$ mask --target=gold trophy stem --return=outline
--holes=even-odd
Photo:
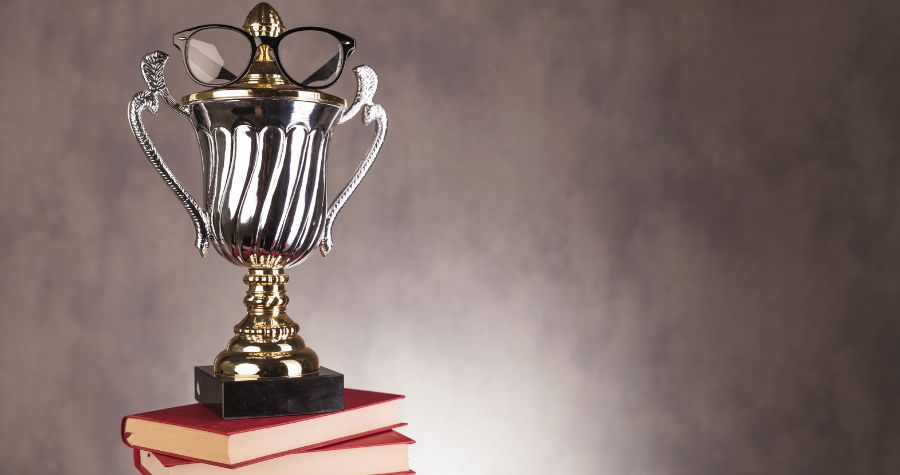
[[[214,369],[217,376],[238,379],[254,379],[270,377],[297,377],[317,372],[320,368],[317,354],[307,346],[299,334],[299,326],[286,314],[286,307],[289,300],[286,294],[285,285],[289,279],[282,268],[250,268],[243,279],[248,288],[244,303],[248,311],[243,320],[234,327],[235,336],[229,341],[227,348],[216,357]]]

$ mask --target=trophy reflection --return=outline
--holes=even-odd
[[[225,259],[247,269],[246,316],[234,327],[234,336],[214,360],[214,375],[235,380],[309,376],[320,371],[319,358],[298,334],[298,326],[286,313],[288,298],[284,290],[289,278],[284,270],[300,263],[318,248],[324,256],[331,250],[333,221],[375,160],[386,134],[387,120],[384,109],[372,101],[378,83],[374,71],[365,65],[354,68],[358,93],[351,104],[322,90],[337,81],[356,44],[351,37],[318,26],[285,30],[277,11],[263,2],[252,9],[242,28],[219,25],[205,25],[176,33],[174,41],[193,80],[210,89],[188,95],[178,102],[167,89],[163,72],[168,56],[158,51],[147,55],[140,66],[148,89],[137,93],[129,104],[128,115],[132,130],[149,161],[181,201],[196,226],[196,246],[205,257],[210,244]],[[203,207],[185,190],[163,161],[144,129],[140,114],[145,108],[155,114],[161,101],[189,119],[198,138],[203,174]],[[375,123],[374,141],[352,178],[330,206],[326,203],[326,164],[328,147],[335,127],[361,113],[364,124]]]

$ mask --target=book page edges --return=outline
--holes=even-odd
[[[401,424],[399,417],[399,407],[400,397],[380,404],[365,406],[346,412],[332,413],[330,417],[309,419],[293,424],[276,426],[249,433],[241,433],[231,436],[228,442],[228,452],[232,466],[241,465],[265,458],[270,458],[290,452],[298,447],[310,448],[316,445],[327,445],[322,442],[335,443],[346,439],[397,427]]]
[[[188,456],[201,460],[228,464],[228,436],[180,426],[135,418],[126,418],[124,432],[127,436],[127,444],[133,447],[181,456]],[[191,447],[190,453],[178,453],[185,447]]]

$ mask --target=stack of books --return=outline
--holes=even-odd
[[[142,474],[201,475],[210,474],[233,475],[320,475],[357,475],[412,474],[408,461],[408,448],[414,441],[393,430],[404,425],[400,419],[398,408],[403,396],[345,388],[345,410],[333,413],[251,419],[225,420],[201,404],[181,406],[127,416],[122,420],[122,440],[133,449],[135,466]]]

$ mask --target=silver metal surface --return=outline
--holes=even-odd
[[[197,229],[197,246],[204,256],[210,240],[217,251],[232,263],[246,267],[286,268],[298,264],[318,246],[324,256],[332,249],[332,227],[336,216],[365,176],[378,154],[386,134],[387,118],[384,109],[373,102],[378,76],[366,65],[354,69],[358,81],[357,96],[346,112],[334,102],[303,97],[215,97],[194,101],[188,106],[179,105],[167,91],[163,71],[167,55],[157,51],[145,57],[141,67],[149,89],[136,94],[129,105],[129,118],[134,133],[151,163],[184,204]],[[174,109],[190,118],[196,131],[202,157],[205,213],[168,169],[145,132],[139,114],[145,107],[155,113],[158,109],[158,94]],[[353,176],[326,212],[326,155],[334,126],[351,119],[361,111],[364,125],[376,121],[375,139]]]
[[[333,247],[332,229],[335,218],[365,176],[377,156],[384,141],[387,129],[387,114],[381,105],[374,104],[374,95],[377,89],[378,79],[373,69],[363,64],[354,68],[358,84],[356,97],[351,106],[338,123],[342,123],[351,120],[362,108],[363,112],[362,121],[367,125],[374,120],[376,124],[374,139],[365,157],[358,167],[354,175],[329,208],[325,221],[324,231],[320,245],[320,253],[326,257]]]
[[[282,267],[290,267],[302,261],[319,243],[324,223],[326,202],[325,160],[332,127],[337,123],[342,111],[340,107],[326,103],[292,99],[246,98],[247,99],[198,101],[192,107],[191,119],[195,126],[202,156],[206,208],[209,212],[213,246],[224,257],[235,264],[250,267],[258,256],[280,256]]]
[[[134,135],[151,164],[165,182],[173,191],[182,203],[195,225],[196,237],[195,245],[204,258],[208,252],[209,238],[209,221],[205,213],[201,210],[196,202],[176,178],[163,160],[146,132],[141,119],[141,113],[145,108],[155,115],[159,109],[159,103],[157,95],[161,95],[165,103],[181,114],[187,115],[189,109],[178,104],[168,90],[164,76],[164,69],[168,56],[165,52],[156,51],[145,56],[141,64],[141,71],[147,86],[146,90],[136,93],[128,105],[128,119]]]

